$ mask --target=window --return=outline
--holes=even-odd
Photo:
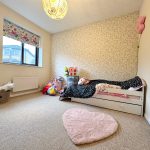
[[[21,42],[7,37],[3,36],[3,62],[5,63],[22,64],[29,65],[33,65],[38,66],[38,59],[39,61],[38,56],[39,48],[36,47],[32,45],[24,43]]]
[[[3,62],[12,63],[13,63],[21,64],[21,57],[22,43],[19,41],[17,41],[13,39],[3,36]]]
[[[24,44],[24,63],[27,64],[34,64],[32,65],[36,64],[36,60],[37,62],[36,57],[37,59],[36,53],[36,49],[38,49],[34,46],[28,44]]]
[[[2,59],[4,63],[21,64],[27,65],[42,66],[42,51],[40,47],[39,49],[39,39],[40,37],[23,28],[20,27],[4,19],[3,36],[3,54]]]

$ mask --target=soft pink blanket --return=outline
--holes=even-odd
[[[118,127],[118,123],[116,122],[114,118],[107,114],[99,112],[91,112],[85,109],[75,108],[74,108],[66,111],[63,115],[63,121],[65,129],[66,129],[69,136],[73,142],[73,143],[78,144],[82,144],[89,143],[103,139],[111,135],[116,131]]]

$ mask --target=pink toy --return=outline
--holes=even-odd
[[[138,34],[142,34],[142,32],[143,32],[145,28],[145,24],[146,16],[140,16],[137,21],[136,28],[136,30]]]

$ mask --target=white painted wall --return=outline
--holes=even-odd
[[[147,84],[146,102],[146,109],[145,116],[149,123],[150,123],[150,0],[144,0],[140,11],[140,15],[142,16],[146,16],[145,30],[144,31],[142,35],[141,36],[140,41],[138,64],[138,75],[144,79],[146,80]]]
[[[19,14],[7,7],[1,3],[0,4],[0,84],[2,84],[12,80],[13,77],[18,76],[37,76],[39,79],[39,85],[41,86],[45,84],[49,80],[51,72],[50,65],[51,67],[51,35],[47,32],[31,22]],[[41,37],[41,46],[43,50],[43,67],[36,67],[28,66],[16,65],[10,64],[10,65],[2,63],[2,54],[3,40],[2,42],[3,34],[3,19],[6,18],[15,23],[34,33],[35,33]]]
[[[136,21],[139,15],[139,12],[135,12],[124,16],[117,17],[91,24],[78,28],[59,33],[52,35],[52,72],[54,76],[64,75],[64,65],[69,67],[73,66],[77,67],[80,77],[85,77],[91,79],[96,79],[119,80],[127,80],[136,76],[137,72],[137,68],[138,58],[137,60],[138,52],[138,35],[135,30]]]

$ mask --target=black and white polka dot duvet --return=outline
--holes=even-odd
[[[61,95],[61,97],[69,97],[84,98],[88,98],[92,96],[95,92],[96,90],[95,86],[97,85],[95,84],[104,83],[115,85],[117,85],[121,87],[121,89],[129,89],[131,87],[135,87],[133,88],[137,87],[142,86],[142,79],[141,81],[140,77],[137,76],[129,80],[123,81],[116,81],[100,80],[102,79],[96,80],[91,80],[89,84],[85,85],[73,85],[67,88]]]

